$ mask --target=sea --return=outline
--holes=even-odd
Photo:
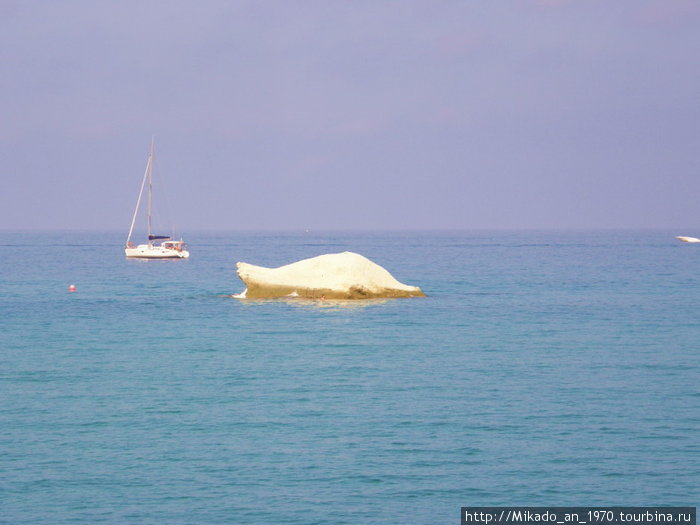
[[[123,252],[124,232],[5,232],[0,232],[0,523],[457,524],[462,506],[696,506],[700,496],[700,245],[680,243],[671,231],[251,232],[188,233],[189,260],[126,260]],[[358,252],[384,267],[401,282],[423,288],[426,298],[359,301],[242,300],[231,297],[245,288],[236,274],[237,260],[272,268],[324,253]]]

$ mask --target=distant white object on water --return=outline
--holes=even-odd
[[[677,236],[676,238],[681,241],[689,243],[700,243],[700,239],[699,238],[683,236]]]
[[[246,286],[246,290],[234,297],[251,299],[262,298],[299,297],[317,299],[361,299],[415,297],[426,296],[418,287],[406,285],[396,280],[386,269],[357,253],[344,252],[335,254],[327,254],[303,260],[276,268],[266,268],[242,262],[237,262],[237,273]]]

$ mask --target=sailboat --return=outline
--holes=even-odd
[[[152,139],[143,180],[132,219],[125,247],[125,254],[127,258],[164,259],[184,259],[189,257],[188,245],[181,239],[175,242],[170,236],[156,235],[152,234],[152,182],[154,155],[154,143]],[[131,239],[146,183],[148,186],[147,223],[147,243],[135,246]]]

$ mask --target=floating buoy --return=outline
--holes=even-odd
[[[75,292],[76,290],[76,289],[75,285],[71,284],[69,287],[69,292]]]

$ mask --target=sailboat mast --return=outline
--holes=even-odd
[[[149,164],[148,179],[149,185],[148,190],[148,237],[150,243],[150,237],[152,233],[152,178],[154,155],[154,141],[153,138],[150,147]]]

